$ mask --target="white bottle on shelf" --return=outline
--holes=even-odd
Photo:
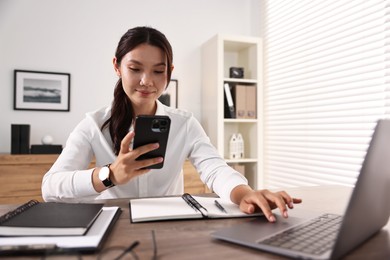
[[[237,133],[237,146],[238,146],[237,150],[239,154],[239,158],[243,158],[245,157],[244,152],[244,140],[241,134],[242,133]]]
[[[239,133],[233,133],[230,139],[229,146],[229,158],[232,159],[239,159],[244,158],[244,141],[241,134]]]

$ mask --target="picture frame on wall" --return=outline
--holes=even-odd
[[[70,73],[36,71],[22,70],[14,70],[14,110],[26,110],[49,111],[70,111]]]
[[[163,93],[159,98],[160,101],[164,104],[170,107],[177,108],[178,108],[178,80],[176,79],[171,79],[171,80],[167,87]]]

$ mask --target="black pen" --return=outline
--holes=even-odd
[[[227,214],[227,212],[223,206],[216,200],[214,200],[215,204],[218,208],[219,209],[223,212]]]
[[[208,212],[206,208],[205,208],[189,194],[188,193],[184,193],[182,196],[183,199],[193,208],[201,213],[203,217],[208,217]]]
[[[23,244],[19,245],[1,245],[0,247],[0,251],[4,253],[26,252],[31,252],[38,251],[36,252],[45,251],[53,251],[58,249],[57,245],[55,244]]]

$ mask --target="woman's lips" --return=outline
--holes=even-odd
[[[152,91],[148,91],[142,90],[137,90],[138,94],[139,93],[143,96],[148,96],[156,92]]]

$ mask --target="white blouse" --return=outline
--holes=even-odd
[[[101,125],[111,116],[111,108],[107,107],[87,114],[71,133],[61,154],[49,171],[45,174],[42,184],[42,192],[44,201],[84,202],[96,199],[127,198],[155,196],[178,195],[182,194],[184,190],[182,168],[184,161],[188,158],[200,174],[201,180],[212,190],[222,198],[230,200],[230,194],[233,188],[239,185],[248,183],[245,177],[230,167],[226,163],[220,156],[201,126],[191,113],[181,110],[168,107],[157,101],[157,108],[156,115],[168,115],[171,120],[171,125],[163,169],[152,169],[147,173],[133,179],[126,184],[114,186],[100,193],[96,192],[92,183],[92,175],[93,169],[88,169],[91,160],[94,156],[98,167],[115,162],[116,156],[113,151],[113,144],[107,128],[101,131]]]

